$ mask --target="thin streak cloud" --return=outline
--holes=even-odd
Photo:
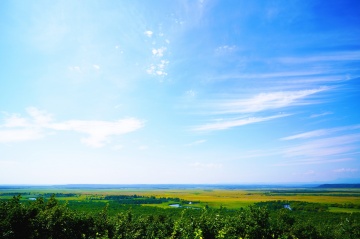
[[[262,122],[271,120],[284,117],[290,116],[290,114],[280,114],[282,115],[277,115],[265,117],[251,117],[243,119],[238,119],[219,121],[221,122],[210,123],[198,126],[193,128],[194,131],[212,131],[229,129],[230,128],[242,126],[250,124]]]
[[[246,99],[232,100],[228,100],[218,105],[219,110],[218,113],[253,113],[268,110],[278,109],[292,106],[307,105],[315,103],[319,103],[317,101],[313,102],[310,100],[305,100],[305,98],[318,93],[326,91],[330,89],[330,87],[323,86],[316,89],[303,90],[293,91],[273,92],[269,93],[261,93],[251,98]]]
[[[318,56],[314,56],[296,57],[284,57],[277,59],[280,61],[284,63],[309,63],[313,62],[330,61],[344,61],[359,60],[360,58],[360,51],[350,51],[346,52],[334,52],[330,54],[326,54]]]
[[[334,128],[324,129],[315,130],[303,133],[281,138],[281,140],[285,140],[304,139],[318,137],[332,134],[336,132],[346,131],[360,129],[360,125],[354,125],[350,126],[338,127]]]

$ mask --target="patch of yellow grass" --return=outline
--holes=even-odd
[[[162,197],[173,198],[178,198],[189,201],[201,201],[197,206],[203,206],[207,205],[211,207],[218,207],[223,206],[229,208],[238,208],[247,206],[258,202],[279,200],[298,201],[302,201],[318,203],[336,203],[343,204],[347,203],[360,204],[359,197],[349,196],[336,196],[326,195],[329,193],[317,193],[314,190],[314,196],[309,193],[292,193],[289,195],[284,195],[268,194],[267,191],[255,190],[237,190],[215,189],[211,190],[191,189],[121,189],[79,190],[75,189],[61,190],[54,189],[50,190],[33,190],[33,193],[74,193],[81,196],[75,197],[57,198],[60,200],[86,200],[86,196],[127,195],[133,195]],[[167,204],[161,205],[158,204],[153,206],[167,207]],[[22,191],[30,192],[27,190],[16,190],[17,192]],[[285,189],[283,193],[287,193]],[[347,193],[345,189],[343,193]]]

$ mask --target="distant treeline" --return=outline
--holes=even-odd
[[[318,188],[360,188],[360,184],[321,184],[323,185],[319,185]]]
[[[340,203],[336,203],[329,205],[333,207],[344,208],[349,208],[360,209],[360,205],[358,204],[350,203],[338,204]]]
[[[8,193],[0,193],[0,196],[10,196],[25,195],[34,195],[29,192],[10,192]]]
[[[78,194],[70,193],[47,193],[43,194],[40,194],[40,196],[45,197],[47,198],[52,196],[54,195],[56,197],[76,197],[80,196]]]
[[[115,195],[105,196],[104,199],[107,200],[112,200],[116,201],[121,204],[136,204],[134,205],[143,204],[161,204],[167,202],[178,202],[182,201],[178,198],[167,198],[163,197],[161,198],[157,198],[154,196],[141,196],[134,194],[136,195]]]
[[[342,197],[360,197],[360,192],[352,193],[332,193],[326,192],[323,193],[315,191],[313,192],[288,192],[282,191],[283,192],[278,191],[278,192],[273,191],[275,192],[263,193],[267,196],[295,196],[299,195],[304,196],[323,196]]]
[[[169,202],[170,203],[189,204],[190,202],[190,201],[179,199],[181,198],[164,197],[160,197],[158,198],[154,196],[142,196],[134,194],[135,195],[111,195],[105,196],[101,199],[106,200],[110,200],[115,201],[121,204],[131,204],[135,205],[146,204],[160,204]],[[194,201],[190,203],[199,203],[199,201]],[[95,199],[99,201],[99,198]]]
[[[49,198],[54,195],[56,197],[75,197],[79,196],[78,194],[70,193],[50,193],[36,194],[28,192],[10,192],[8,193],[0,193],[0,196],[15,196],[19,195],[23,196],[30,195],[36,197],[40,197]]]

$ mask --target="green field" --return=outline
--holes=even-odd
[[[21,194],[23,200],[28,200],[40,197],[49,198],[53,193],[58,200],[63,202],[67,201],[72,203],[79,202],[94,202],[105,203],[111,201],[106,197],[123,195],[145,197],[137,200],[135,204],[141,204],[141,200],[146,200],[146,198],[177,198],[187,203],[181,203],[185,207],[202,208],[207,207],[216,208],[225,207],[231,209],[237,209],[261,202],[272,201],[300,201],[304,202],[324,204],[328,206],[330,212],[360,212],[360,189],[343,189],[345,188],[335,189],[292,188],[280,189],[273,188],[265,189],[204,189],[177,189],[135,188],[113,189],[95,189],[91,188],[83,189],[62,189],[50,187],[31,187],[29,188],[7,189],[0,189],[0,199],[10,199],[15,195]],[[147,202],[141,205],[168,208],[169,204],[180,203],[170,199],[166,202],[158,203]]]

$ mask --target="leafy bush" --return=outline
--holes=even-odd
[[[360,238],[360,214],[337,214],[319,211],[313,204],[290,202],[292,207],[316,208],[318,210],[290,210],[282,208],[270,210],[263,204],[258,205],[238,210],[228,210],[224,208],[217,209],[205,208],[201,210],[189,209],[158,209],[139,206],[118,213],[114,215],[109,214],[111,203],[107,204],[100,210],[90,213],[84,211],[71,209],[67,203],[59,203],[53,194],[47,201],[40,197],[34,201],[21,201],[20,195],[6,201],[0,201],[0,238],[9,239],[93,239],[124,239],[128,238],[187,239],[218,239],[222,238],[231,239],[268,239],[272,238],[283,239],[303,238],[322,239],[338,238],[351,239]],[[276,208],[284,202],[270,202],[270,208]],[[99,205],[90,203],[89,205]]]

